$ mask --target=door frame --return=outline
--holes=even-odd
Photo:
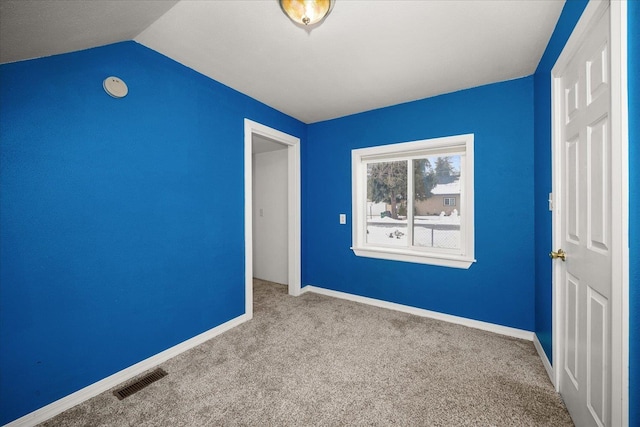
[[[562,168],[558,161],[562,147],[560,132],[561,90],[558,76],[572,58],[591,28],[591,24],[610,6],[610,19],[611,121],[611,139],[612,233],[611,240],[612,244],[611,345],[611,413],[612,425],[628,426],[629,404],[628,400],[629,332],[629,266],[628,231],[629,206],[628,189],[628,137],[627,40],[627,6],[625,1],[604,1],[590,0],[552,70],[552,187],[553,195],[552,234],[553,250],[559,248],[563,231],[561,227],[562,203],[560,190],[563,177]],[[564,360],[563,326],[561,281],[562,265],[553,262],[553,291],[552,304],[554,384],[559,392],[561,370]]]
[[[296,137],[245,118],[244,123],[244,170],[245,232],[245,314],[248,320],[253,317],[253,190],[252,180],[253,176],[252,139],[255,134],[272,140],[287,146],[288,210],[288,295],[299,296],[301,292],[301,224],[300,167],[300,139]]]

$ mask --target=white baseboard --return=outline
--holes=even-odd
[[[534,334],[533,342],[538,354],[541,359],[547,373],[550,379],[552,384],[556,387],[554,377],[554,371],[552,366],[541,344],[538,339],[537,335]]]
[[[30,427],[43,422],[87,400],[112,388],[188,350],[247,321],[248,317],[244,314],[222,324],[159,353],[73,393],[11,422],[4,427]]]
[[[348,300],[378,307],[402,312],[420,316],[462,325],[495,333],[512,337],[533,341],[534,337],[533,332],[471,319],[418,308],[377,299],[331,290],[310,285],[308,285],[301,289],[301,294],[308,292],[312,292],[324,295]]]

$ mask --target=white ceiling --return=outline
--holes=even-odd
[[[534,72],[563,7],[565,0],[371,0],[367,1],[337,0],[332,12],[322,24],[308,31],[295,25],[284,16],[276,0],[184,0],[178,1],[138,0],[0,0],[0,62],[5,63],[83,49],[132,39],[212,78],[306,123],[310,123],[490,83],[526,76]]]

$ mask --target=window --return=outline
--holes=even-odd
[[[473,134],[462,135],[358,149],[352,151],[352,228],[353,251],[358,256],[378,258],[462,268],[469,268],[474,260]]]

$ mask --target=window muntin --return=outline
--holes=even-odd
[[[474,261],[473,241],[473,134],[358,149],[352,151],[353,173],[353,248],[355,255],[466,268]],[[443,210],[443,203],[449,203]]]

